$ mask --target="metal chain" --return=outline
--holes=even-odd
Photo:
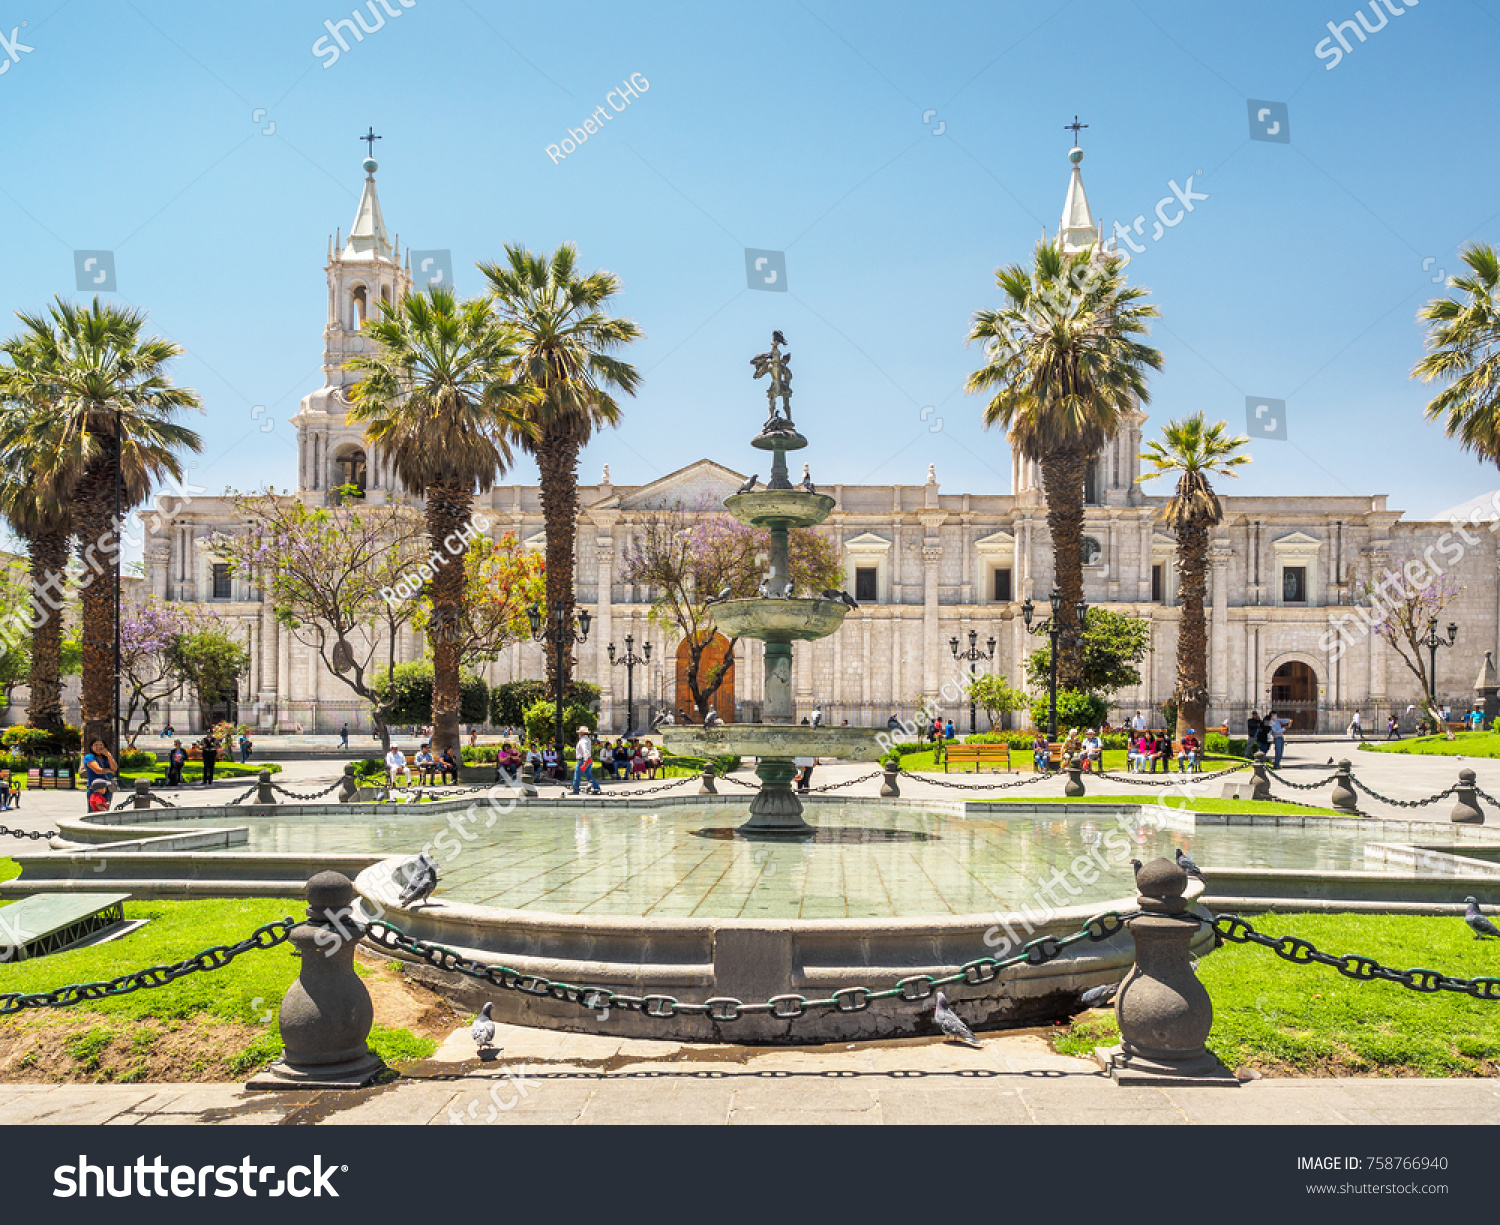
[[[718,776],[719,780],[732,783],[738,786],[750,789],[759,789],[759,783],[752,783],[735,777],[731,775]]]
[[[1237,943],[1253,943],[1270,949],[1283,959],[1299,964],[1316,963],[1334,968],[1347,977],[1362,981],[1377,979],[1394,982],[1413,990],[1426,993],[1449,991],[1487,1000],[1500,1000],[1500,977],[1455,978],[1427,968],[1399,970],[1383,966],[1372,958],[1354,954],[1333,956],[1320,952],[1311,942],[1295,936],[1272,938],[1257,932],[1248,921],[1238,915],[1220,915],[1213,920],[1212,927],[1222,939]]]
[[[1339,777],[1337,772],[1320,781],[1307,784],[1301,784],[1293,782],[1282,775],[1273,768],[1267,766],[1266,771],[1268,775],[1284,785],[1296,790],[1315,790],[1336,781]]]
[[[1177,779],[1171,779],[1170,775],[1160,780],[1146,778],[1139,774],[1120,775],[1101,770],[1093,773],[1095,777],[1112,781],[1144,786],[1167,787],[1181,786],[1184,781],[1206,782],[1242,771],[1247,767],[1238,765],[1210,773],[1180,773]]]
[[[1373,790],[1364,784],[1356,777],[1351,774],[1351,780],[1356,788],[1370,796],[1385,803],[1402,808],[1418,808],[1435,803],[1453,794],[1457,789],[1456,785],[1427,798],[1413,801],[1401,800],[1386,796]]]
[[[138,796],[142,796],[150,801],[154,801],[167,808],[176,808],[178,805],[150,791],[139,793],[133,792],[126,795],[125,799],[112,810],[116,812],[122,811],[133,804]]]
[[[274,782],[270,784],[273,790],[277,791],[296,799],[305,801],[318,799],[329,794],[339,788],[343,782],[342,777],[328,787],[318,792],[307,794],[296,793],[285,787]]]
[[[1500,801],[1490,795],[1486,792],[1476,786],[1475,789],[1476,794],[1490,804],[1500,809]]]
[[[578,986],[467,958],[451,949],[416,939],[381,919],[371,922],[362,934],[382,949],[407,953],[443,971],[465,975],[504,989],[565,1001],[586,1009],[616,1008],[659,1019],[683,1015],[704,1015],[715,1021],[734,1021],[745,1015],[765,1014],[784,1021],[800,1017],[811,1011],[860,1012],[879,999],[927,1000],[941,987],[962,983],[980,985],[994,980],[1000,971],[1019,965],[1042,965],[1059,957],[1065,949],[1083,940],[1099,942],[1117,935],[1139,911],[1120,913],[1112,911],[1091,918],[1078,932],[1064,937],[1045,936],[1029,942],[1015,955],[1006,959],[980,958],[966,963],[955,973],[941,977],[922,974],[906,977],[881,992],[861,986],[844,987],[816,1000],[794,993],[773,996],[764,1002],[748,1003],[733,997],[714,997],[700,1003],[687,1003],[665,993],[649,993],[638,996],[618,994],[607,988]]]
[[[952,789],[969,790],[991,790],[1012,788],[1027,785],[1035,782],[1058,777],[1057,775],[1031,775],[1012,782],[967,784],[952,781],[934,776],[916,775],[903,769],[898,772],[904,777],[916,782],[925,783]]]
[[[814,793],[831,791],[837,789],[870,781],[883,775],[883,770],[876,770],[866,775],[841,782],[808,788]]]
[[[55,830],[47,831],[26,831],[0,826],[0,836],[9,836],[34,840],[39,840],[45,838],[50,838],[57,835],[59,831]]]
[[[257,793],[259,789],[258,784],[253,786],[235,798],[227,802],[224,806],[229,807],[236,806],[240,804],[250,796]]]
[[[37,1008],[64,1007],[88,1001],[110,998],[139,990],[163,986],[190,974],[223,968],[241,954],[256,949],[270,949],[286,941],[297,920],[288,917],[262,926],[237,944],[214,946],[180,962],[146,968],[106,981],[71,985],[40,993],[0,993],[0,1016]]]

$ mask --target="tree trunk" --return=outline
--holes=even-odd
[[[571,632],[574,613],[574,554],[577,517],[577,486],[576,471],[579,443],[570,430],[556,425],[545,426],[536,448],[545,531],[547,626],[545,645],[548,690],[554,702],[566,703],[571,687],[573,661]],[[563,643],[562,666],[559,672],[556,638],[558,610],[562,612]]]
[[[31,535],[27,540],[34,626],[31,642],[27,720],[30,726],[60,733],[64,723],[61,696],[60,655],[62,629],[62,604],[63,576],[67,561],[69,532],[62,530]]]
[[[430,546],[430,563],[436,568],[431,582],[432,614],[430,631],[434,663],[432,700],[433,752],[435,756],[450,748],[457,758],[460,752],[460,658],[465,586],[464,564],[468,543],[461,535],[468,527],[471,517],[472,494],[469,485],[456,481],[430,486],[426,492],[426,522]]]
[[[1176,736],[1179,740],[1189,728],[1195,729],[1202,740],[1208,699],[1206,622],[1204,608],[1207,584],[1209,533],[1207,523],[1195,522],[1177,526],[1177,562],[1181,608],[1178,632],[1176,685],[1173,696],[1177,706]]]
[[[91,465],[79,485],[74,499],[79,555],[84,569],[80,579],[82,610],[81,648],[82,652],[81,714],[83,745],[85,752],[95,739],[101,739],[112,752],[118,752],[113,717],[116,680],[114,669],[115,596],[118,582],[118,544],[113,517],[114,463],[112,438],[104,440],[107,456]]]
[[[1065,630],[1077,630],[1077,604],[1083,600],[1082,549],[1084,514],[1084,483],[1088,458],[1080,452],[1057,450],[1046,455],[1041,462],[1049,532],[1053,546],[1055,582],[1062,598],[1061,625]],[[1082,677],[1082,638],[1069,634],[1059,638],[1058,662],[1058,689],[1080,689]]]

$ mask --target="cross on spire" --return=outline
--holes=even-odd
[[[364,140],[368,143],[369,152],[368,156],[373,157],[373,142],[384,137],[373,133],[373,125],[369,126],[367,134],[361,136],[359,139]]]
[[[1088,128],[1089,125],[1079,123],[1076,113],[1073,123],[1069,125],[1064,125],[1064,130],[1071,130],[1074,134],[1074,142],[1075,148],[1078,144],[1078,134],[1080,130]]]

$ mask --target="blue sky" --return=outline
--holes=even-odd
[[[1389,493],[1391,507],[1424,516],[1500,484],[1421,417],[1432,391],[1408,377],[1423,340],[1414,315],[1465,242],[1500,240],[1500,172],[1491,153],[1500,2],[1409,5],[1332,66],[1314,48],[1357,10],[1351,0],[1242,4],[1042,2],[938,5],[767,0],[751,5],[513,4],[419,0],[331,62],[312,49],[353,0],[222,5],[131,0],[2,0],[1,42],[0,310],[37,309],[56,292],[75,295],[74,250],[113,250],[121,300],[140,306],[187,351],[176,375],[203,395],[205,447],[192,480],[212,491],[294,482],[296,401],[319,385],[328,235],[354,218],[367,125],[374,125],[383,214],[405,247],[452,249],[460,291],[480,292],[475,260],[499,258],[508,240],[543,250],[572,239],[586,264],[622,277],[618,308],[647,332],[632,354],[645,379],[621,426],[587,448],[579,476],[593,482],[606,462],[616,483],[647,482],[703,455],[746,471],[765,399],[747,364],[777,327],[787,334],[796,378],[793,406],[818,483],[920,483],[932,462],[946,492],[1008,492],[1008,448],[961,386],[981,355],[964,340],[972,311],[995,303],[994,268],[1027,259],[1043,228],[1055,232],[1067,183],[1068,121],[1080,115],[1089,202],[1107,224],[1151,215],[1174,181],[1209,197],[1133,259],[1128,273],[1163,311],[1152,336],[1166,357],[1148,409],[1154,423],[1202,410],[1243,430],[1247,395],[1287,400],[1288,441],[1256,440],[1253,463],[1225,492],[1251,494]],[[650,85],[560,164],[546,153],[635,73]],[[785,251],[787,293],[748,289],[744,248]],[[1249,98],[1286,103],[1290,143],[1250,139]],[[523,459],[510,479],[536,479]]]

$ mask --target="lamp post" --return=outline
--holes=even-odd
[[[987,639],[987,651],[981,651],[977,646],[977,631],[971,628],[968,632],[968,650],[960,652],[960,640],[956,636],[950,639],[950,649],[955,660],[963,660],[969,662],[970,694],[970,709],[969,732],[972,737],[976,730],[975,701],[972,685],[974,678],[973,664],[981,660],[988,662],[993,661],[996,644],[994,637]]]
[[[1047,635],[1050,641],[1049,676],[1049,716],[1048,737],[1050,741],[1057,741],[1057,681],[1058,649],[1060,640],[1071,642],[1081,641],[1087,610],[1087,602],[1080,600],[1076,606],[1076,622],[1070,626],[1062,624],[1063,599],[1059,590],[1054,585],[1049,596],[1052,616],[1033,627],[1034,605],[1029,598],[1022,603],[1022,614],[1027,633],[1034,635]]]
[[[633,702],[633,674],[635,666],[649,662],[652,648],[649,642],[643,644],[643,654],[639,656],[633,652],[633,635],[627,635],[624,640],[625,650],[624,655],[617,659],[615,644],[609,643],[607,651],[611,666],[625,666],[627,670],[627,735],[632,734],[634,727]]]
[[[563,698],[561,682],[565,647],[583,643],[587,638],[592,618],[587,610],[580,610],[577,615],[578,629],[568,625],[563,607],[557,607],[547,619],[552,624],[544,625],[544,615],[540,607],[533,605],[526,610],[533,640],[540,642],[547,640],[549,629],[555,646],[556,666],[555,675],[558,679],[558,692],[554,695],[555,709],[555,748],[560,770],[565,756],[565,745],[563,723]]]
[[[1447,627],[1447,637],[1445,641],[1437,630],[1437,619],[1434,617],[1429,620],[1426,635],[1418,640],[1420,645],[1424,645],[1428,648],[1430,657],[1429,676],[1429,705],[1433,718],[1436,719],[1436,679],[1435,672],[1437,652],[1441,648],[1455,646],[1458,626],[1451,621]]]

